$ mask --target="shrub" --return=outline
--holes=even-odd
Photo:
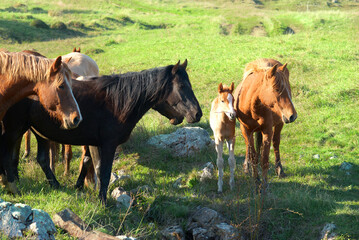
[[[48,29],[49,27],[46,23],[41,20],[37,19],[35,20],[34,20],[30,23],[30,27],[31,26],[38,28]]]
[[[53,23],[50,27],[52,29],[62,30],[66,30],[67,29],[66,25],[62,22],[57,22]]]

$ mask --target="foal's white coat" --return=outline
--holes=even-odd
[[[235,131],[236,115],[233,107],[234,99],[232,93],[234,89],[234,83],[232,83],[230,87],[223,86],[221,82],[218,87],[218,97],[213,100],[210,115],[210,125],[214,134],[216,150],[217,152],[218,181],[218,192],[222,192],[223,180],[223,169],[224,163],[223,156],[223,143],[225,139],[229,150],[229,158],[228,160],[230,168],[230,180],[229,182],[231,190],[233,190],[235,182],[234,181],[234,173],[236,165],[234,155],[235,135]]]

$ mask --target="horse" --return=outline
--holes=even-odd
[[[297,117],[297,113],[293,104],[289,79],[289,72],[287,68],[287,64],[282,65],[279,61],[272,59],[259,59],[247,64],[245,68],[242,83],[238,85],[233,94],[235,99],[234,106],[237,118],[240,121],[241,129],[246,145],[246,157],[243,167],[245,172],[249,172],[249,161],[251,161],[252,169],[252,173],[258,184],[259,180],[257,166],[259,161],[254,146],[253,132],[258,132],[257,151],[260,151],[260,145],[263,145],[261,155],[262,176],[264,183],[261,187],[265,187],[267,182],[267,174],[269,166],[269,157],[270,147],[272,139],[275,156],[275,164],[276,172],[279,177],[285,177],[280,158],[279,148],[280,140],[280,133],[283,127],[284,123],[290,123],[295,121]]]
[[[96,62],[90,57],[84,54],[80,53],[80,47],[77,51],[75,47],[73,52],[62,56],[62,61],[66,63],[71,71],[74,77],[85,76],[99,76],[99,68]],[[65,168],[64,175],[68,174],[70,167],[70,163],[72,156],[72,152],[71,145],[63,145],[63,157],[65,164]],[[57,159],[59,146],[56,142],[50,142],[50,166],[53,172],[55,170],[55,159]],[[24,134],[25,142],[25,146],[24,157],[28,157],[30,153],[31,131],[29,130]],[[37,56],[44,56],[37,52],[27,50],[22,51],[29,54],[33,54]]]
[[[54,61],[46,58],[20,53],[11,53],[0,50],[0,121],[2,120],[8,108],[25,97],[35,94],[39,96],[39,100],[48,112],[55,118],[62,122],[62,127],[66,129],[76,128],[82,120],[81,114],[78,107],[71,90],[71,81],[70,77],[71,73],[67,65],[61,62],[61,56],[57,57]]]
[[[170,65],[142,71],[122,74],[94,77],[89,81],[73,81],[73,91],[77,100],[83,116],[83,122],[75,129],[65,131],[46,113],[38,102],[32,99],[25,99],[12,108],[7,114],[4,122],[9,130],[0,139],[1,168],[6,171],[9,183],[15,180],[16,163],[12,161],[13,150],[17,139],[30,127],[36,132],[49,139],[62,143],[74,145],[85,145],[96,146],[101,159],[96,167],[100,186],[99,193],[100,200],[105,204],[107,199],[107,193],[113,161],[114,154],[117,146],[127,141],[133,129],[145,113],[152,107],[165,102],[173,108],[190,123],[198,122],[202,116],[202,111],[192,89],[186,69],[187,65],[187,60],[182,64]],[[53,187],[60,186],[47,163],[49,146],[48,142],[44,139],[38,139],[38,160],[44,171],[48,173],[47,178]],[[77,188],[84,187],[77,184]],[[19,119],[14,122],[14,118]]]
[[[236,114],[233,107],[234,99],[232,93],[234,89],[234,85],[233,81],[230,87],[224,86],[220,83],[218,87],[218,95],[212,102],[210,114],[210,125],[214,135],[216,152],[217,152],[218,182],[218,192],[221,193],[223,184],[223,169],[224,161],[222,156],[223,154],[223,143],[226,139],[229,152],[229,158],[228,160],[230,168],[230,182],[229,180],[230,189],[233,190],[235,182],[234,181],[234,173],[236,165],[234,156],[235,134]]]

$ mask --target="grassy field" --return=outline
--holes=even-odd
[[[38,164],[34,161],[22,160],[20,167],[20,189],[24,195],[13,197],[0,189],[0,195],[4,200],[29,204],[33,208],[42,208],[52,216],[66,207],[70,208],[94,228],[112,234],[127,234],[144,239],[158,239],[161,230],[172,224],[184,225],[193,210],[198,205],[210,207],[221,213],[243,232],[248,233],[257,228],[259,234],[258,239],[318,239],[325,223],[334,223],[340,239],[359,239],[359,87],[358,83],[359,75],[359,2],[352,0],[342,0],[337,3],[330,1],[268,0],[244,1],[206,0],[196,1],[142,0],[105,1],[83,0],[42,1],[36,0],[23,1],[2,0],[0,4],[0,47],[13,51],[33,49],[51,58],[71,52],[73,47],[81,47],[82,52],[92,57],[99,65],[101,74],[136,71],[175,63],[179,60],[189,59],[188,71],[194,90],[204,113],[202,120],[196,125],[205,128],[212,135],[208,121],[211,101],[215,98],[218,82],[240,84],[245,64],[258,58],[273,58],[288,64],[294,104],[298,113],[298,119],[293,123],[285,126],[282,132],[281,153],[283,166],[289,177],[278,180],[273,170],[274,156],[271,152],[270,183],[270,192],[265,197],[261,218],[257,221],[254,216],[258,197],[253,195],[251,180],[241,171],[245,150],[244,140],[237,125],[237,144],[235,150],[238,169],[236,173],[237,189],[230,193],[228,185],[229,171],[227,166],[225,173],[224,194],[217,194],[217,179],[198,184],[197,172],[207,161],[216,162],[215,149],[208,149],[193,157],[175,158],[167,153],[142,144],[151,136],[174,131],[177,127],[171,126],[164,117],[151,110],[139,123],[114,164],[113,171],[123,169],[132,177],[122,181],[109,189],[121,185],[127,190],[148,184],[153,190],[138,197],[138,204],[126,214],[126,210],[117,208],[114,201],[110,200],[107,208],[100,205],[95,191],[76,191],[74,187],[78,174],[80,147],[74,148],[74,157],[70,176],[63,177],[63,164],[57,163],[56,175],[63,187],[58,190],[50,189]],[[344,161],[354,165],[348,174],[339,168]],[[183,188],[177,189],[171,185],[178,177],[183,177]],[[60,229],[55,239],[73,239]],[[35,160],[35,140],[30,160]],[[66,29],[62,28],[60,22],[66,24]],[[37,20],[42,20],[46,25],[41,25]],[[319,153],[319,160],[312,157]]]

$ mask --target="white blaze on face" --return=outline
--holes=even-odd
[[[235,112],[233,107],[233,103],[234,99],[232,95],[233,94],[228,93],[227,99],[229,103],[229,112],[226,112],[226,115],[231,119],[233,119],[235,116]]]

